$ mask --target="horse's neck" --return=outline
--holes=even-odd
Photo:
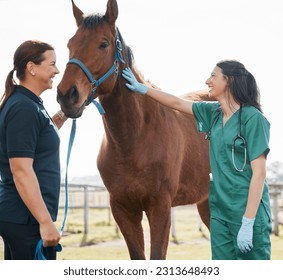
[[[145,122],[148,115],[150,111],[154,111],[155,104],[152,100],[148,100],[148,98],[137,93],[132,93],[122,87],[116,87],[113,92],[109,95],[101,98],[101,102],[106,112],[104,120],[105,131],[108,138],[119,145],[123,146],[126,142],[128,146],[129,145],[133,145],[139,138],[144,128]]]

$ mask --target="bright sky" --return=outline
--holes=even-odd
[[[282,119],[279,115],[282,108],[282,93],[283,38],[282,34],[283,16],[280,0],[200,0],[196,1],[180,0],[144,0],[140,1],[126,0],[118,0],[119,12],[117,24],[124,39],[133,50],[137,66],[146,77],[165,91],[178,95],[195,90],[205,88],[205,81],[218,61],[224,59],[236,59],[244,63],[247,69],[256,77],[261,93],[264,113],[271,123],[271,152],[268,159],[268,163],[278,160],[282,161],[281,135]],[[0,63],[0,92],[2,96],[7,73],[12,69],[13,55],[19,44],[28,39],[38,39],[52,44],[55,48],[57,56],[57,65],[61,73],[54,80],[53,89],[42,93],[45,107],[51,115],[59,109],[56,99],[56,87],[61,79],[68,57],[68,50],[66,46],[69,38],[76,32],[76,26],[71,7],[71,0],[0,0],[0,36],[1,40]],[[103,127],[101,118],[95,107],[90,105],[85,111],[83,116],[77,121],[77,133],[72,152],[69,168],[69,177],[92,175],[97,174],[96,159],[103,133]],[[105,13],[107,0],[75,0],[76,4],[87,14],[95,12]],[[61,139],[61,160],[63,169],[66,161],[66,154],[71,124],[70,119],[60,131]]]

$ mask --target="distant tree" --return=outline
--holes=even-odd
[[[267,179],[268,183],[273,184],[282,184],[283,182],[283,162],[276,161],[274,162],[273,162],[267,166]]]

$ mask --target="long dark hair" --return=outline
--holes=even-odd
[[[215,65],[222,69],[223,75],[227,77],[228,81],[228,86],[232,95],[237,102],[242,105],[247,105],[256,107],[260,111],[262,112],[260,102],[260,92],[255,79],[253,75],[247,70],[243,64],[235,60],[222,60]]]
[[[29,40],[22,43],[16,50],[14,56],[14,68],[8,73],[5,84],[5,91],[0,100],[0,111],[4,105],[7,100],[13,93],[16,83],[13,77],[15,71],[16,71],[16,75],[19,80],[25,80],[25,72],[27,64],[30,61],[37,65],[41,63],[44,59],[43,53],[49,50],[55,50],[52,46],[46,43],[39,41]]]

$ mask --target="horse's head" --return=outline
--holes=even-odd
[[[69,117],[76,118],[81,116],[86,105],[92,102],[99,95],[105,95],[112,92],[115,85],[121,63],[124,63],[122,51],[123,43],[118,30],[115,25],[116,20],[118,16],[118,8],[116,0],[108,0],[107,9],[105,15],[96,14],[85,16],[81,10],[76,6],[72,0],[73,12],[78,28],[75,34],[68,42],[69,54],[69,61],[67,65],[61,81],[58,86],[57,93],[57,99],[64,113]]]

